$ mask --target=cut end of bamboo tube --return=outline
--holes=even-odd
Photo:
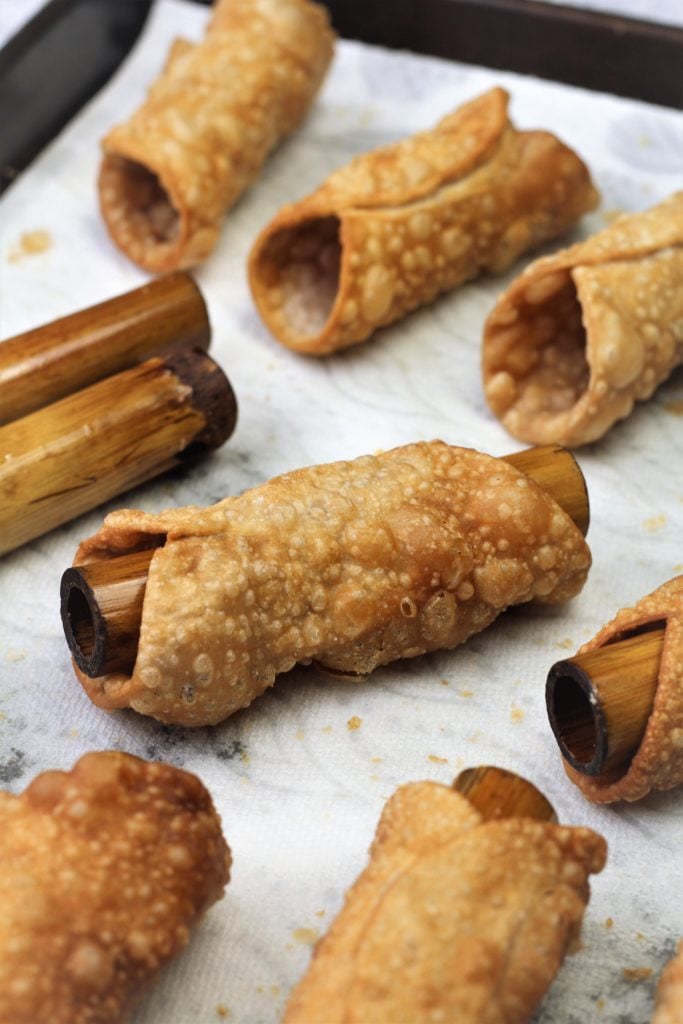
[[[129,674],[133,671],[138,649],[142,608],[149,567],[156,548],[152,548],[102,562],[96,562],[68,569],[63,573],[60,590],[61,602],[60,613],[67,643],[77,666],[90,679],[117,672]]]
[[[584,775],[609,777],[626,771],[641,744],[652,709],[657,685],[665,632],[665,623],[653,622],[594,650],[554,664],[549,671],[546,684],[546,704],[549,721],[563,757],[574,769]]]
[[[505,461],[530,477],[558,503],[570,517],[585,537],[588,531],[590,520],[589,498],[584,475],[572,453],[559,445],[547,445],[533,448],[503,457]]]
[[[531,783],[517,774],[495,766],[481,766],[463,771],[458,775],[453,784],[453,788],[464,796],[487,821],[513,817],[533,818],[542,821],[557,822],[557,817],[553,807],[543,794]]]
[[[237,404],[234,392],[227,377],[217,363],[209,356],[199,351],[180,350],[168,354],[164,360],[165,366],[181,381],[191,389],[193,406],[203,414],[206,422],[204,428],[192,440],[191,444],[179,454],[184,459],[189,459],[220,447],[234,432],[237,419]]]

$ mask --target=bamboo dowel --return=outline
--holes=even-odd
[[[152,355],[177,348],[209,349],[211,331],[205,303],[197,286],[188,274],[176,273],[155,280],[135,290],[9,339],[0,344],[0,425],[13,421],[111,375],[129,368]]]
[[[155,358],[0,428],[0,450],[5,455],[0,465],[0,555],[15,548],[111,498],[197,455],[221,445],[232,433],[236,419],[236,403],[230,384],[218,365],[203,352],[178,352],[163,358]]]
[[[506,457],[505,461],[510,462],[533,478],[542,486],[547,488],[552,497],[560,503],[565,502],[566,511],[577,516],[577,525],[588,520],[587,497],[583,477],[572,455],[558,446],[546,446]],[[119,664],[119,654],[115,647],[114,636],[98,645],[99,658],[82,657],[82,652],[70,645],[77,663],[88,676],[95,678],[108,672],[110,664]],[[117,572],[119,580],[125,572],[127,555],[100,564],[105,566],[117,563]],[[99,605],[99,589],[93,586],[88,599]],[[69,629],[65,620],[64,625],[67,638],[75,636],[75,629]],[[133,579],[137,580],[138,562],[131,565]],[[95,616],[96,621],[106,622],[106,615]],[[564,473],[570,478],[567,484],[561,480]],[[136,583],[131,590],[131,601],[136,590]],[[135,660],[126,666],[131,672]],[[63,615],[70,612],[63,607]],[[102,578],[106,582],[106,569]],[[71,586],[75,586],[74,577]],[[554,463],[558,468],[554,470]],[[89,668],[83,667],[87,663]]]
[[[584,476],[572,453],[558,445],[540,446],[502,457],[507,462],[534,479],[564,510],[573,520],[585,537],[588,531],[590,516],[589,500]]]
[[[664,623],[656,623],[646,629],[626,638],[553,665],[547,677],[546,702],[550,724],[563,756],[577,771],[590,776],[609,776],[627,767],[640,746],[652,708],[658,679],[665,632]]]
[[[557,818],[553,807],[541,792],[532,784],[522,777],[502,768],[488,766],[466,769],[458,775],[453,784],[453,788],[467,798],[486,821],[511,817],[520,817],[533,818],[543,821],[556,822]]]

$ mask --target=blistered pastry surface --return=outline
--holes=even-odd
[[[530,264],[500,298],[486,321],[483,342],[484,385],[489,405],[511,434],[532,443],[558,442],[572,447],[594,441],[631,412],[635,402],[647,399],[683,360],[683,191],[647,211],[623,216],[589,240]]]
[[[594,832],[523,819],[484,822],[463,796],[435,782],[403,786],[388,802],[380,820],[368,867],[348,892],[343,909],[315,951],[310,968],[291,996],[284,1024],[394,1024],[401,1022],[457,1021],[461,1024],[512,1024],[528,1020],[577,937],[588,898],[588,876],[605,866],[605,841]]]
[[[446,117],[431,131],[422,132],[398,144],[363,155],[335,173],[311,196],[283,208],[257,239],[250,256],[250,283],[258,308],[271,332],[286,345],[309,354],[325,354],[365,340],[379,327],[394,322],[413,309],[485,271],[501,272],[526,250],[565,231],[598,200],[587,170],[579,157],[548,132],[517,132],[507,119],[507,93],[494,88]],[[295,246],[287,242],[291,234],[330,216],[338,220],[339,274],[328,317],[315,317],[307,327],[303,316],[291,316],[292,293],[302,287]],[[318,267],[308,254],[309,276],[319,288],[325,267]]]
[[[647,623],[662,621],[665,625],[665,638],[653,708],[640,746],[626,772],[613,782],[601,781],[579,773],[565,763],[566,772],[588,799],[601,803],[620,800],[633,801],[641,799],[653,790],[666,790],[683,783],[683,576],[678,576],[640,600],[634,607],[622,609],[597,635],[580,649],[579,654],[594,650]]]
[[[652,1019],[652,1024],[679,1024],[683,1019],[683,940],[679,943],[677,953],[665,968],[660,978],[656,992],[655,1013]]]
[[[334,37],[324,7],[307,0],[220,0],[215,7],[205,37],[195,45],[179,39],[174,45],[161,76],[151,85],[147,99],[128,121],[110,130],[103,142],[104,157],[99,182],[101,208],[113,239],[132,260],[149,270],[159,272],[195,265],[207,257],[217,242],[224,213],[255,178],[271,149],[297,126],[313,100],[332,58]],[[132,180],[122,159],[140,164],[157,176],[175,211],[177,222],[169,223],[170,211],[145,194],[145,182]],[[155,239],[149,229],[149,206],[163,219]],[[136,213],[133,202],[139,202],[144,208]]]
[[[507,606],[533,600],[550,603],[567,600],[582,589],[591,557],[582,535],[563,510],[529,478],[501,460],[436,441],[401,447],[381,455],[297,470],[204,510],[189,508],[153,516],[126,510],[109,515],[101,531],[78,548],[76,562],[132,549],[148,534],[168,536],[152,559],[143,608],[139,650],[132,678],[112,674],[93,681],[80,677],[92,700],[106,707],[130,706],[166,721],[191,725],[214,723],[248,704],[293,665],[314,659],[327,669],[363,677],[379,665],[458,644],[487,626]]]
[[[188,942],[190,930],[211,904],[220,899],[229,877],[230,857],[210,796],[195,776],[164,764],[146,762],[119,752],[85,754],[71,772],[47,772],[38,776],[19,796],[0,791],[0,1019],[5,1024],[118,1024],[124,1020],[151,979]]]

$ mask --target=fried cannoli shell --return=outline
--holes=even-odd
[[[103,141],[104,156],[99,177],[100,207],[113,240],[131,260],[151,272],[164,272],[201,263],[212,251],[217,241],[224,214],[258,174],[265,159],[280,140],[295,129],[313,101],[333,56],[334,36],[324,7],[306,0],[218,0],[204,39],[197,46],[180,39],[173,45],[165,69],[150,90],[147,100],[127,122],[112,129]]]
[[[404,446],[382,454],[298,470],[203,510],[193,507],[153,515],[124,509],[109,515],[98,533],[78,547],[76,565],[165,542],[153,555],[145,593],[137,658],[131,678],[117,673],[90,680],[76,670],[91,700],[105,708],[131,707],[166,722],[196,726],[214,723],[248,704],[295,664],[314,660],[332,672],[364,677],[380,664],[457,645],[486,626],[508,606],[532,600],[554,603],[570,599],[583,587],[591,554],[578,528],[557,503],[528,477],[502,460],[437,441]]]
[[[229,878],[230,856],[209,794],[196,776],[163,764],[146,762],[121,752],[87,753],[69,773],[53,771],[40,774],[18,797],[0,791],[0,1019],[5,1024],[94,1024],[122,1024],[158,971],[187,944],[190,929],[222,893]]]
[[[667,790],[683,783],[683,574],[673,579],[639,601],[634,607],[622,609],[597,635],[580,649],[579,654],[587,653],[626,637],[651,623],[664,623],[665,633],[654,703],[640,746],[624,773],[612,778],[595,777],[582,774],[563,761],[567,774],[589,800],[599,803],[639,800],[654,790]]]
[[[283,209],[259,236],[250,255],[249,276],[253,296],[263,319],[278,341],[302,353],[323,355],[366,340],[377,328],[394,322],[413,309],[485,271],[501,272],[526,250],[569,229],[582,214],[596,205],[597,196],[584,163],[554,136],[542,131],[518,132],[507,118],[508,95],[497,87],[448,115],[432,130],[363,156],[333,174],[313,195]]]
[[[655,1002],[655,1013],[651,1024],[680,1024],[683,1020],[683,940],[679,943],[676,956],[671,960],[662,973],[657,988]]]
[[[629,415],[636,401],[646,400],[683,360],[683,191],[646,212],[622,216],[608,228],[584,242],[530,264],[497,302],[485,325],[483,341],[483,373],[485,393],[491,409],[511,434],[529,443],[558,442],[570,448],[597,440],[617,421]]]
[[[602,870],[607,850],[603,839],[591,831],[520,818],[485,821],[464,797],[443,785],[427,782],[404,786],[387,802],[372,846],[369,865],[350,890],[341,913],[317,947],[310,968],[293,993],[282,1024],[424,1024],[436,1020],[473,1024],[515,1024],[527,1021],[548,988],[578,932],[589,895],[588,875]]]

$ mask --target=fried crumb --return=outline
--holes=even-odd
[[[280,992],[280,987],[275,985],[271,985],[269,990],[271,995],[275,997],[279,996]]]
[[[330,725],[325,725],[327,726],[322,727],[321,731],[327,734],[332,733],[333,729],[334,728]]]
[[[468,737],[467,736],[467,741],[472,743],[476,743],[480,741],[482,737],[482,733],[481,730],[477,730]]]
[[[609,930],[613,927],[614,923],[613,919],[611,917],[607,917],[604,923],[604,927]]]
[[[221,1003],[216,1006],[216,1015],[221,1018],[225,1019],[230,1016],[230,1010],[226,1005]]]
[[[362,719],[354,714],[347,722],[347,729],[350,731],[355,731],[359,729],[362,723]]]
[[[653,533],[658,531],[666,525],[667,519],[665,515],[660,514],[651,517],[643,521],[642,525],[648,532]]]
[[[17,262],[25,257],[41,253],[49,249],[52,245],[52,239],[49,233],[43,230],[33,230],[35,231],[26,232],[21,235],[18,245],[11,249],[8,256],[8,262]]]
[[[623,975],[626,980],[632,982],[637,982],[649,979],[652,976],[653,972],[652,968],[644,967],[639,967],[635,968],[623,968]]]
[[[315,943],[319,934],[318,930],[314,928],[302,927],[293,930],[292,935],[296,942],[305,945],[311,945]]]
[[[637,932],[636,935],[636,939],[639,941],[644,941],[646,940],[646,936],[641,932]]]
[[[376,764],[379,763],[383,762],[384,758],[380,756],[376,756],[378,757],[373,757],[371,758],[371,762]]]
[[[623,215],[625,211],[617,208],[603,211],[601,215],[602,219],[605,224],[612,224],[616,220]]]
[[[474,695],[474,691],[466,689],[465,689],[458,691],[459,695],[464,698],[469,698],[473,696]]]
[[[601,1011],[604,1009],[605,1005],[605,1000],[603,997],[599,997],[596,1001],[596,1008]]]
[[[683,416],[683,399],[664,402],[662,407],[668,412],[674,415]]]
[[[524,720],[525,715],[525,711],[513,703],[511,707],[510,714],[510,720],[514,723],[519,723]]]
[[[6,661],[11,662],[17,662],[23,660],[26,656],[26,650],[9,650],[6,655]]]
[[[325,916],[326,912],[325,908],[320,910],[315,912],[315,916],[320,917],[321,917]]]
[[[555,643],[554,647],[561,649],[571,649],[574,647],[574,643],[572,639],[567,637],[562,640]]]
[[[683,572],[683,563],[680,563],[673,566],[673,571],[676,572]]]
[[[430,754],[427,758],[430,762],[438,764],[448,764],[448,758],[442,757],[436,755]]]
[[[302,741],[303,740],[305,735],[303,730],[299,729],[295,734],[295,738],[300,741]]]
[[[370,774],[369,777],[370,781],[376,782],[377,781],[381,781],[381,777],[377,774]]]
[[[241,751],[239,756],[241,761],[244,765],[250,765],[250,757],[247,751]]]

